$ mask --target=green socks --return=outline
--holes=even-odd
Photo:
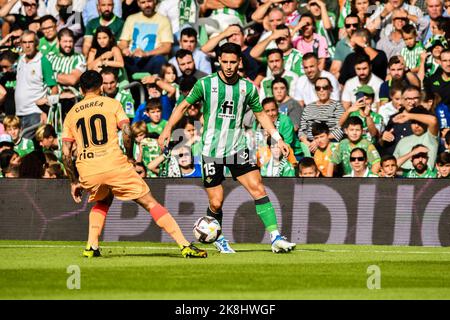
[[[267,231],[270,232],[274,231],[278,229],[277,222],[277,220],[274,208],[267,195],[262,198],[255,200],[256,210],[256,211],[258,215],[262,221]]]

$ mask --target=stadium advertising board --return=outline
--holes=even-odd
[[[446,180],[428,179],[300,179],[265,178],[266,188],[276,210],[282,233],[288,236],[291,241],[299,243],[356,244],[450,246],[450,186]],[[85,195],[81,204],[75,204],[71,198],[68,180],[53,180],[1,179],[0,184],[0,239],[43,240],[83,240],[87,239],[89,204]],[[205,214],[208,203],[207,196],[200,179],[147,179],[154,196],[166,206],[178,222],[184,233],[192,240],[192,225],[197,219]],[[256,214],[253,201],[242,186],[229,179],[224,183],[225,194],[224,213],[224,231],[231,242],[269,243],[269,238]],[[110,208],[103,234],[103,241],[172,241],[152,220],[149,214],[132,202],[123,202],[115,200]]]

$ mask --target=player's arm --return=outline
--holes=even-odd
[[[79,182],[76,170],[74,161],[73,160],[72,153],[73,141],[63,140],[62,149],[62,159],[65,169],[66,173],[71,181],[71,194],[73,198],[76,203],[80,203],[82,195],[82,188]]]
[[[283,155],[287,157],[289,154],[289,147],[283,140],[281,136],[275,127],[273,123],[266,113],[263,111],[259,111],[261,112],[254,112],[255,116],[257,120],[261,125],[271,136],[277,142],[283,153]]]
[[[183,100],[173,111],[163,130],[158,139],[158,143],[161,149],[162,150],[163,150],[165,146],[170,140],[171,133],[176,124],[180,121],[191,104],[189,103],[185,100]]]
[[[121,129],[123,134],[123,142],[126,152],[127,157],[132,160],[133,158],[133,141],[131,127],[129,122],[124,122]]]

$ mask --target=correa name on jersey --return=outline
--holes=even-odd
[[[93,107],[102,107],[104,103],[97,100],[78,106],[80,107],[75,108],[75,112],[77,112],[77,113],[85,109]]]

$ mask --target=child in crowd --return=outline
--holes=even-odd
[[[167,122],[166,120],[162,119],[162,106],[159,98],[152,98],[147,102],[147,106],[146,110],[145,115],[149,117],[150,121],[147,125],[148,132],[151,133],[161,134]]]
[[[322,176],[320,171],[315,162],[313,158],[309,157],[303,157],[299,162],[298,167],[298,171],[299,177],[318,177]]]
[[[266,177],[295,177],[295,170],[291,163],[284,157],[278,144],[274,141],[272,137],[268,137],[266,142],[271,152],[271,157],[268,162],[267,162],[260,168],[261,172],[261,176]]]
[[[406,68],[411,70],[411,72],[416,73],[419,71],[420,61],[420,57],[421,53],[425,51],[424,46],[423,48],[422,42],[417,40],[417,31],[414,25],[410,24],[405,24],[402,29],[402,37],[405,44],[405,47],[401,49],[400,55],[404,58]]]
[[[49,124],[45,124],[40,126],[36,131],[35,137],[37,141],[42,148],[42,152],[52,152],[56,156],[59,161],[62,161],[62,142],[61,138],[57,136],[56,132],[53,126]]]
[[[446,152],[441,152],[438,156],[436,160],[436,166],[438,173],[438,178],[450,178],[450,153]]]
[[[348,118],[344,126],[344,131],[348,138],[341,140],[332,155],[331,160],[328,166],[327,175],[328,177],[332,177],[336,166],[342,164],[344,174],[346,175],[351,174],[352,170],[350,162],[350,153],[355,148],[361,148],[366,152],[370,170],[375,174],[379,173],[380,165],[380,156],[374,145],[369,140],[362,138],[363,128],[363,121],[358,117],[353,116]]]
[[[14,144],[14,150],[18,153],[21,158],[34,150],[34,144],[32,140],[25,138],[21,135],[22,131],[20,117],[16,116],[9,115],[4,117],[3,123],[6,133],[10,135]]]
[[[330,160],[333,153],[336,149],[338,143],[330,142],[329,133],[330,133],[328,125],[325,123],[321,122],[319,123],[313,123],[311,131],[317,146],[317,148],[314,154],[314,160],[315,164],[320,172],[322,176],[327,176],[327,171]]]
[[[381,163],[380,177],[390,178],[394,178],[398,177],[397,173],[398,169],[397,160],[393,155],[387,155],[383,156],[380,163]]]

